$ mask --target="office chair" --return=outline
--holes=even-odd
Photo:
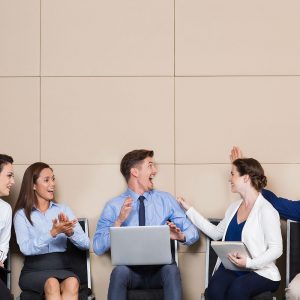
[[[289,284],[300,271],[300,222],[289,220],[287,220],[287,245],[286,266],[286,286],[287,288]]]

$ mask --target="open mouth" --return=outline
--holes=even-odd
[[[149,177],[149,181],[153,184],[154,175],[152,175]]]

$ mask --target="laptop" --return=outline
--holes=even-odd
[[[117,227],[110,227],[111,253],[112,265],[159,265],[170,264],[172,261],[169,226],[165,225],[159,226],[139,226]]]

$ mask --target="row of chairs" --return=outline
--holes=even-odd
[[[82,251],[69,242],[67,250],[69,254],[74,262],[74,271],[79,277],[81,282],[80,291],[82,299],[95,300],[95,296],[92,292],[91,285],[91,275],[89,250]],[[300,271],[300,222],[288,220],[287,223],[287,246],[286,279],[286,287],[290,282]],[[128,290],[127,297],[128,300],[163,300],[163,289],[146,289],[144,290]],[[217,257],[211,246],[211,239],[206,236],[206,247],[205,288],[207,288],[210,279],[217,259]],[[36,294],[27,292],[21,292],[21,300],[40,300],[40,296]],[[276,299],[271,292],[267,292],[250,299],[253,300],[272,300]],[[2,280],[4,281],[9,289],[11,288],[11,274],[2,272],[0,275]],[[87,236],[89,236],[88,227],[88,220],[85,218],[80,218],[78,221]],[[171,241],[172,256],[178,264],[177,246],[177,242]],[[11,260],[9,254],[4,266],[9,270],[11,269]],[[220,219],[210,219],[211,222],[216,225],[220,222]],[[201,300],[208,300],[208,299],[205,293],[201,296]]]

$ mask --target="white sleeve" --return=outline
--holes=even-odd
[[[186,212],[186,213],[188,217],[195,226],[197,227],[204,233],[212,239],[214,240],[218,240],[222,238],[224,234],[226,227],[226,222],[224,218],[218,225],[215,225],[210,222],[199,213],[192,207]]]
[[[2,225],[2,229],[0,233],[0,261],[3,262],[6,260],[8,251],[9,249],[9,243],[11,235],[12,214],[12,211],[10,205],[6,205],[6,206],[2,208],[2,210],[1,215],[2,213],[1,219]]]

